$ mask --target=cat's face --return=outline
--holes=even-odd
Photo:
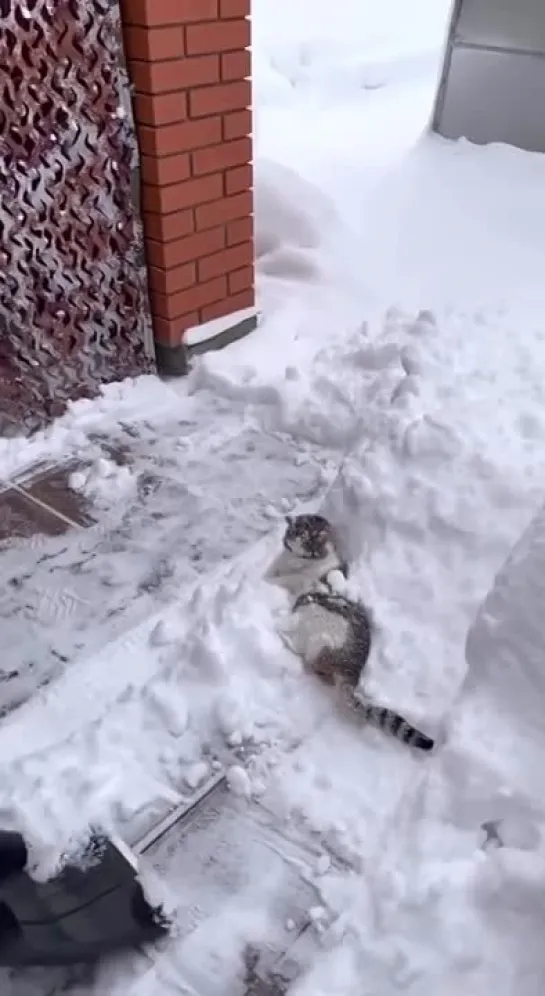
[[[287,527],[283,539],[284,547],[296,556],[305,559],[319,560],[325,559],[334,547],[334,538],[332,526],[324,517],[317,514],[307,514],[293,517],[287,515],[286,519]]]

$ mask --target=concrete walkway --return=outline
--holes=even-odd
[[[53,463],[44,463],[0,484],[0,618],[4,650],[0,670],[0,711],[26,739],[32,726],[32,703],[47,684],[62,708],[64,684],[88,696],[83,679],[88,656],[131,639],[141,622],[179,599],[181,590],[265,536],[286,511],[320,494],[331,458],[325,450],[264,429],[244,406],[201,392],[189,418],[181,418],[174,408],[145,422],[120,423],[116,431],[90,434],[84,446]],[[112,996],[175,996],[281,996],[302,968],[305,955],[289,954],[293,947],[315,951],[318,936],[309,913],[318,898],[310,882],[315,855],[303,845],[288,842],[273,814],[226,791],[224,784],[145,855],[144,872],[159,878],[172,894],[177,937],[158,950],[118,958],[98,969],[18,971],[0,970],[1,996],[80,996],[107,992]],[[244,951],[238,942],[247,928],[239,918],[254,920],[266,942]],[[186,792],[187,809],[192,808],[192,794]]]
[[[181,418],[174,406],[151,421],[120,424],[115,434],[93,433],[75,456],[66,454],[66,460],[33,468],[11,481],[0,481],[0,623],[4,643],[0,672],[0,717],[28,699],[39,687],[59,679],[76,659],[105,647],[111,640],[177,597],[179,589],[239,553],[269,531],[277,518],[299,501],[311,499],[320,489],[322,469],[329,456],[323,450],[306,443],[303,449],[290,437],[266,432],[241,405],[201,392],[189,418]],[[81,495],[70,486],[74,480],[82,480],[90,478]]]

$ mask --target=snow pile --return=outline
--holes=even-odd
[[[2,787],[0,805],[9,822],[28,833],[38,857],[50,863],[52,850],[58,855],[94,823],[118,831],[160,812],[161,806],[177,804],[211,775],[227,751],[244,743],[263,744],[291,741],[294,731],[314,722],[315,710],[296,663],[284,650],[273,626],[274,593],[264,585],[265,594],[259,595],[259,577],[271,551],[268,543],[218,571],[204,584],[188,589],[175,606],[148,620],[99,654],[75,663],[62,681],[44,690],[41,697],[5,719],[0,734],[7,775]],[[253,785],[234,770],[230,776],[234,791],[253,793]],[[21,727],[33,730],[31,754],[21,741]]]
[[[541,509],[513,550],[498,575],[492,589],[469,630],[466,647],[468,672],[453,721],[452,735],[456,746],[463,751],[463,744],[473,742],[473,751],[489,774],[490,781],[502,779],[517,791],[518,801],[511,802],[511,812],[531,807],[532,799],[545,816],[545,775],[541,764],[536,763],[545,742],[545,720],[543,710],[545,679],[543,667],[543,623],[544,513]],[[524,807],[519,800],[525,797]]]
[[[74,667],[36,703],[2,725],[0,747],[10,772],[3,788],[1,806],[22,829],[40,828],[35,850],[49,863],[52,849],[70,845],[92,821],[127,832],[187,797],[222,763],[228,768],[230,789],[241,798],[256,798],[277,819],[312,832],[337,865],[316,875],[330,923],[319,983],[312,971],[299,991],[358,993],[364,963],[370,984],[388,993],[403,984],[413,996],[423,996],[432,982],[463,977],[475,992],[505,992],[521,969],[522,931],[536,938],[542,920],[509,912],[506,921],[493,908],[509,893],[533,907],[529,868],[541,875],[539,820],[527,798],[516,797],[504,774],[513,746],[511,725],[494,741],[496,775],[488,771],[482,756],[493,706],[484,681],[486,706],[453,736],[443,727],[465,676],[464,641],[471,618],[511,546],[541,499],[543,475],[534,455],[544,427],[537,402],[544,374],[538,323],[522,342],[511,335],[511,320],[496,313],[487,322],[471,312],[407,313],[393,307],[383,316],[330,276],[316,288],[314,307],[308,307],[307,283],[298,282],[251,340],[199,359],[188,385],[193,405],[223,396],[242,404],[265,438],[279,430],[298,445],[303,467],[309,443],[324,449],[321,507],[339,526],[353,566],[353,589],[373,607],[379,633],[365,684],[376,698],[403,711],[433,734],[447,733],[447,746],[431,766],[379,732],[354,728],[332,713],[328,695],[306,676],[275,634],[276,615],[285,608],[281,595],[259,581],[281,532],[177,594],[177,603],[116,644]],[[482,821],[512,819],[509,854],[482,851]],[[288,209],[269,227],[271,244],[285,246],[297,242]],[[32,754],[22,747],[21,722],[32,731]],[[512,942],[498,962],[498,940],[508,928]],[[542,743],[537,736],[524,758],[533,766]],[[531,973],[542,966],[537,944],[530,954]],[[537,851],[513,855],[527,839]],[[185,385],[174,388],[169,403],[185,392]],[[358,874],[339,873],[341,863]]]
[[[460,719],[444,724],[465,676],[465,637],[474,614],[512,546],[542,500],[545,466],[535,457],[545,429],[541,413],[545,357],[542,347],[543,287],[536,280],[539,253],[531,238],[512,242],[498,221],[490,235],[491,201],[517,204],[526,216],[538,176],[538,158],[502,150],[479,150],[426,140],[380,194],[407,212],[417,187],[421,199],[420,228],[435,239],[418,243],[404,270],[415,277],[405,299],[439,302],[439,276],[425,296],[440,229],[422,211],[425,184],[433,207],[446,170],[447,185],[463,174],[465,202],[458,201],[451,269],[442,264],[443,305],[416,316],[391,308],[384,319],[362,294],[360,319],[341,282],[327,292],[320,286],[315,309],[298,310],[299,300],[284,300],[281,323],[264,323],[258,342],[201,358],[194,385],[262,404],[263,424],[335,449],[339,468],[320,506],[340,528],[354,567],[354,586],[372,606],[380,631],[365,685],[383,703],[402,708],[427,729],[443,732],[447,742],[436,766],[426,769],[368,731],[360,740],[327,715],[295,753],[258,772],[267,787],[263,804],[319,833],[335,855],[364,871],[366,884],[342,882],[334,902],[335,875],[323,879],[324,904],[337,911],[332,951],[302,985],[301,992],[359,993],[362,971],[379,991],[391,992],[401,985],[416,996],[440,982],[448,993],[461,976],[474,992],[511,992],[517,978],[530,996],[544,968],[537,940],[543,923],[528,910],[519,920],[515,905],[528,895],[530,868],[541,882],[539,758],[545,745],[537,718],[528,738],[527,722],[542,711],[541,691],[523,678],[528,706],[517,688],[518,662],[497,672],[498,646],[488,652],[489,667],[477,666],[478,694],[473,708],[467,692],[460,700]],[[509,304],[490,307],[498,262],[507,280],[522,260],[521,287],[512,283]],[[507,820],[503,853],[483,853],[481,822]],[[462,247],[469,239],[494,266],[479,273]],[[459,282],[465,285],[467,306],[456,309],[450,303]],[[526,316],[524,338],[515,335],[516,310]],[[478,193],[492,169],[495,187],[484,197]],[[497,949],[506,930],[511,940],[500,957]],[[516,791],[522,769],[528,794]],[[518,857],[529,841],[538,853]],[[523,937],[531,937],[528,970]],[[504,905],[506,916],[493,914],[495,903]],[[399,259],[399,241],[389,255]],[[409,285],[402,274],[400,293]]]
[[[49,426],[23,441],[20,437],[10,438],[0,438],[0,477],[9,478],[42,461],[64,460],[89,446],[89,438],[96,429],[106,434],[124,421],[129,422],[162,413],[176,401],[176,396],[168,384],[150,375],[104,385],[100,395],[93,399],[83,399],[70,403],[65,414]],[[97,447],[97,458],[100,451]]]
[[[330,230],[338,221],[333,203],[316,188],[303,179],[296,171],[271,161],[261,160],[258,164],[258,171],[255,195],[256,220],[255,246],[257,259],[284,246],[304,248],[316,248],[327,245]]]
[[[255,161],[256,242],[258,305],[261,313],[267,320],[267,331],[277,348],[269,354],[271,373],[278,365],[284,393],[286,380],[290,381],[294,390],[300,389],[298,370],[315,354],[317,342],[334,331],[334,324],[351,325],[360,318],[363,295],[370,304],[372,299],[358,261],[359,243],[336,210],[333,200],[296,171],[276,161],[260,156]],[[263,339],[255,337],[249,353],[243,353],[247,387],[262,365]],[[271,395],[267,387],[265,396]]]
[[[443,36],[451,0],[414,0],[409,17],[403,0],[391,0],[388,4],[378,5],[370,0],[339,0],[333,12],[329,0],[299,0],[295,3],[284,0],[277,0],[271,17],[271,0],[255,0],[252,7],[255,86],[258,110],[275,103],[288,104],[298,97],[329,102],[367,90],[373,90],[429,70],[430,63],[433,71],[438,61],[438,40]]]
[[[68,484],[73,490],[83,495],[99,507],[103,505],[110,506],[112,502],[127,498],[134,494],[137,486],[137,479],[129,466],[120,465],[111,459],[101,457],[90,467],[70,473]]]
[[[75,664],[58,684],[1,725],[0,752],[6,767],[0,806],[22,829],[38,828],[44,860],[96,821],[127,833],[190,794],[223,765],[238,800],[257,800],[280,826],[311,838],[320,854],[313,880],[321,896],[313,915],[323,946],[321,957],[294,989],[295,996],[361,996],[363,978],[370,993],[453,996],[464,982],[473,996],[538,996],[544,971],[542,895],[545,871],[541,766],[545,744],[540,607],[542,526],[537,523],[507,566],[467,637],[477,611],[511,549],[544,499],[545,396],[542,158],[500,148],[482,150],[419,137],[434,96],[430,51],[439,60],[447,3],[392,1],[382,8],[363,0],[341,1],[332,19],[330,3],[255,0],[255,56],[259,101],[256,176],[258,265],[261,325],[254,337],[198,359],[188,383],[150,392],[149,408],[199,412],[184,453],[207,453],[207,477],[195,491],[192,518],[214,525],[225,499],[228,440],[241,416],[259,433],[261,463],[250,463],[274,534],[176,588],[176,602],[103,651]],[[326,512],[339,528],[353,570],[349,588],[371,605],[378,631],[365,682],[370,693],[445,741],[435,759],[422,759],[379,732],[347,723],[280,641],[275,626],[286,600],[260,579],[280,540],[281,484],[287,500],[319,450],[305,507]],[[97,416],[107,425],[121,417],[112,398],[74,410],[38,446],[78,448]],[[94,474],[79,486],[129,501],[117,478]],[[9,468],[21,460],[10,441],[2,451]],[[235,448],[236,477],[244,475],[244,455]]]
[[[234,400],[270,403],[287,409],[304,403],[304,399],[317,397],[307,381],[307,371],[321,349],[323,363],[329,362],[329,352],[322,348],[329,343],[344,343],[347,335],[359,324],[365,337],[366,325],[362,318],[362,309],[372,310],[373,298],[362,275],[358,257],[359,245],[353,234],[336,212],[333,202],[298,172],[274,161],[261,158],[256,161],[255,175],[258,299],[262,320],[258,334],[230,348],[228,354],[206,355],[195,360],[189,384],[190,394],[207,388]],[[286,410],[286,426],[291,424],[291,416]],[[340,427],[336,440],[346,432]]]
[[[299,281],[312,280],[317,281],[323,274],[317,249],[327,253],[329,240],[340,223],[332,202],[294,171],[277,163],[266,160],[258,160],[256,164],[255,199],[256,226],[255,237],[255,248],[256,258],[260,266],[260,275],[272,276]]]

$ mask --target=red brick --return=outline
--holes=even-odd
[[[223,198],[208,204],[198,206],[195,213],[197,230],[199,231],[229,222],[238,218],[243,218],[252,213],[253,207],[253,200],[251,192],[245,192],[229,198]]]
[[[129,68],[131,77],[137,92],[145,94],[160,94],[182,90],[199,85],[204,85],[217,82],[220,78],[219,56],[205,56],[193,58],[179,58],[155,62],[129,61]]]
[[[218,53],[247,48],[251,41],[250,22],[244,18],[227,22],[218,21],[207,24],[201,24],[189,25],[186,29],[186,50],[188,55],[196,55],[210,53]]]
[[[223,118],[223,136],[225,141],[228,141],[245,136],[250,135],[252,131],[252,115],[250,109],[246,109],[226,114]]]
[[[242,51],[230,52],[221,56],[221,79],[224,81],[229,81],[247,78],[251,76],[251,54],[247,49]]]
[[[225,177],[225,193],[229,196],[252,188],[253,182],[253,173],[252,166],[248,163],[226,171]]]
[[[125,24],[140,25],[150,27],[216,20],[218,16],[218,0],[121,0],[122,19]]]
[[[254,285],[254,267],[250,265],[229,273],[228,278],[228,286],[230,294],[235,294],[249,289],[253,289]]]
[[[144,126],[139,128],[138,135],[142,153],[152,155],[169,155],[215,144],[221,141],[221,117],[211,117],[201,121],[180,122],[172,125],[153,128]]]
[[[133,103],[135,119],[138,124],[156,126],[162,126],[187,120],[187,98],[185,93],[172,93],[153,97],[148,95],[136,94]]]
[[[144,185],[142,191],[142,203],[144,210],[162,214],[172,213],[192,206],[205,204],[220,197],[223,191],[223,178],[221,174],[215,174],[207,177],[187,180],[162,187]]]
[[[230,249],[226,249],[211,256],[208,256],[200,260],[198,264],[198,281],[205,281],[252,264],[253,262],[253,245],[249,242]]]
[[[247,164],[252,154],[251,142],[248,137],[237,141],[214,146],[193,152],[191,156],[192,171],[195,176],[203,175],[208,173],[221,171],[240,164]]]
[[[251,12],[251,0],[219,0],[220,6],[220,17],[225,18],[233,18],[249,16]]]
[[[229,223],[226,227],[226,243],[229,247],[253,239],[253,218],[250,216],[237,219]]]
[[[242,292],[236,295],[232,295],[222,300],[202,308],[200,317],[202,323],[249,308],[254,307],[255,301],[254,289],[242,291]]]
[[[225,245],[225,229],[224,226],[165,243],[148,239],[146,245],[148,263],[166,270],[175,268],[184,263],[194,261],[222,250]]]
[[[146,254],[149,262],[161,266],[164,264],[153,258],[153,248],[161,243],[180,239],[194,232],[195,228],[194,211],[189,209],[168,215],[144,213],[143,219],[146,242]]]
[[[165,319],[157,316],[153,316],[153,323],[154,337],[160,344],[168,346],[175,346],[180,345],[183,340],[186,330],[200,323],[198,312],[194,312],[175,319]]]
[[[183,52],[184,36],[182,28],[162,28],[148,29],[143,27],[129,26],[124,30],[124,39],[126,52],[130,59],[148,61],[172,59],[179,58]]]
[[[188,152],[166,157],[154,157],[142,155],[140,161],[141,174],[145,183],[159,186],[179,183],[190,176],[190,161]]]
[[[243,109],[249,106],[251,99],[251,83],[247,80],[194,89],[189,95],[189,102],[190,116],[194,118],[208,116],[233,110]]]
[[[197,281],[196,263],[192,262],[169,270],[165,270],[154,266],[148,266],[148,275],[149,285],[152,290],[165,294],[169,294],[184,290],[195,285]]]
[[[227,278],[223,276],[206,283],[198,284],[193,287],[175,294],[167,295],[152,291],[151,296],[152,310],[153,314],[163,318],[172,319],[215,303],[223,301],[227,294]]]

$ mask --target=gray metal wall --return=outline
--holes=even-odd
[[[447,138],[465,137],[475,143],[503,142],[534,151],[545,152],[545,0],[455,0],[442,74],[433,119],[433,128]]]

